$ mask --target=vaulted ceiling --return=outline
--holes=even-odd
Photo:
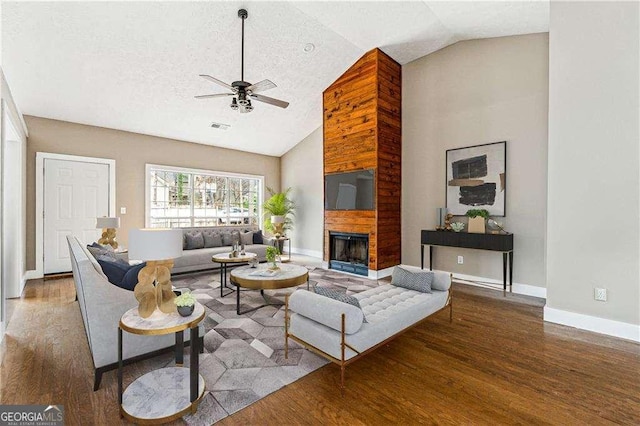
[[[290,149],[322,123],[322,91],[366,51],[378,46],[402,65],[461,40],[541,32],[548,32],[549,4],[543,1],[469,2],[404,1],[396,2],[270,2],[2,2],[2,66],[18,106],[26,114],[278,156]],[[246,21],[245,80],[253,83],[268,78],[279,86],[263,94],[290,101],[287,110],[254,101],[254,112],[242,114],[229,109],[229,98],[198,100],[193,95],[219,93],[226,90],[200,78],[197,74],[209,74],[228,83],[240,79],[240,21],[236,11],[243,6],[250,16]],[[212,129],[211,122],[230,124],[229,130]],[[306,53],[305,46],[310,43],[316,48]]]

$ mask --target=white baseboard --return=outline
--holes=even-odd
[[[393,267],[388,267],[390,268],[387,268],[375,271],[376,270],[369,270],[368,274],[368,278],[378,280],[376,279],[381,279],[392,275]]]
[[[456,273],[453,273],[454,280],[455,280],[468,285],[472,285],[502,291],[503,289],[503,281],[494,279]],[[512,286],[512,292],[518,294],[542,298],[546,299],[546,288],[514,282]],[[482,283],[493,284],[490,286],[481,285]],[[492,285],[497,285],[496,288]]]
[[[630,340],[640,343],[640,325],[631,324],[623,322],[602,318],[571,312],[544,306],[544,321],[570,326],[576,328]]]
[[[25,281],[32,279],[38,279],[43,278],[43,274],[35,270],[29,270],[27,271],[26,271],[23,277],[23,281],[27,282]]]
[[[320,251],[312,250],[301,248],[291,247],[291,252],[295,254],[299,254],[312,257],[321,259],[323,257],[323,253]]]

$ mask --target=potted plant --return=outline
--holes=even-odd
[[[186,317],[192,314],[194,310],[196,299],[190,292],[185,292],[175,298],[174,302],[177,307],[177,311],[181,316]]]
[[[266,249],[266,253],[265,255],[267,262],[272,264],[273,265],[268,268],[271,270],[278,270],[279,268],[277,265],[276,261],[280,253],[277,247],[273,246],[268,246]]]
[[[265,213],[264,225],[266,230],[272,233],[277,237],[285,235],[286,231],[292,229],[292,220],[291,216],[294,216],[295,204],[289,197],[291,188],[287,188],[284,192],[274,192],[269,186],[267,189],[271,197],[263,203],[263,210]]]
[[[466,212],[466,216],[469,218],[468,223],[468,233],[485,233],[485,221],[489,216],[489,212],[485,209],[471,209]]]

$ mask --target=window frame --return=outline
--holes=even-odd
[[[227,178],[253,179],[258,181],[258,221],[257,225],[260,229],[263,222],[263,216],[262,207],[264,199],[265,190],[264,179],[264,175],[257,175],[241,173],[226,172],[192,168],[145,163],[145,228],[151,228],[151,172],[155,170],[168,172],[179,173],[204,175]],[[188,216],[191,221],[192,226],[182,228],[188,228],[199,227],[194,225],[194,220],[199,218],[194,218],[194,202],[192,193],[192,199],[190,205],[190,216]],[[223,225],[214,225],[219,227],[232,226],[236,226],[229,224]],[[228,200],[227,208],[231,207]],[[252,225],[237,225],[240,226],[254,226]],[[181,227],[171,228],[174,229],[180,229]],[[229,221],[229,214],[226,219]],[[204,228],[212,226],[204,226]]]

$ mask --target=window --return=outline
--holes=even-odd
[[[166,166],[147,165],[147,227],[190,227],[240,225],[258,225],[260,220],[263,180],[261,176],[240,175],[218,172],[178,168]]]

